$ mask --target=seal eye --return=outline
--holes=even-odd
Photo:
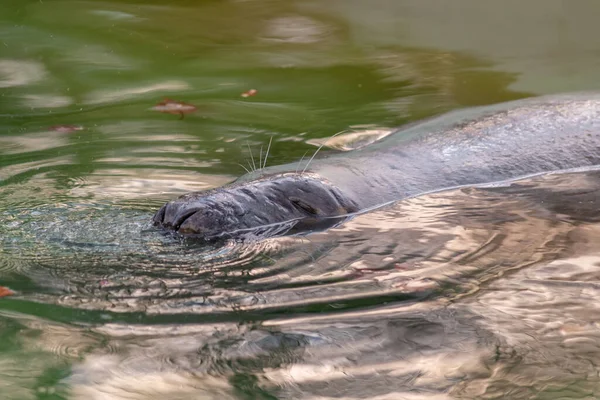
[[[304,212],[312,216],[318,216],[319,214],[319,210],[315,208],[301,199],[296,197],[290,197],[289,200],[295,207]]]

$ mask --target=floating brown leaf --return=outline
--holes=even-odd
[[[73,125],[66,124],[62,125],[55,125],[50,127],[49,130],[58,132],[69,133],[83,130],[83,127],[79,125]]]
[[[177,115],[180,115],[180,119],[183,119],[185,114],[188,114],[196,111],[198,109],[195,105],[183,102],[176,101],[171,99],[165,98],[164,100],[153,107],[151,109],[159,112]]]
[[[241,97],[248,97],[253,96],[257,94],[257,90],[255,89],[251,89],[241,94]]]
[[[5,287],[1,286],[0,287],[0,297],[4,297],[14,295],[15,293],[11,290]]]

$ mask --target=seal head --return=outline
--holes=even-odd
[[[154,224],[168,230],[184,235],[212,239],[237,236],[246,233],[256,233],[266,226],[283,226],[286,234],[327,228],[340,222],[340,219],[333,218],[356,212],[359,208],[355,202],[336,187],[318,175],[290,173],[276,175],[256,180],[232,184],[224,187],[203,192],[189,193],[165,204],[153,217]],[[264,234],[257,233],[262,236],[270,236],[275,233]]]

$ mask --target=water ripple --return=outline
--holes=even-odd
[[[381,305],[390,302],[409,305],[442,298],[456,299],[476,293],[483,284],[511,271],[542,262],[560,254],[566,234],[572,231],[573,222],[566,215],[588,218],[580,206],[569,215],[563,206],[565,196],[571,200],[576,196],[593,197],[594,191],[573,192],[570,187],[575,175],[539,178],[506,188],[457,190],[408,200],[354,219],[337,228],[305,237],[287,237],[243,244],[231,242],[218,246],[175,240],[150,226],[148,209],[120,208],[113,204],[91,203],[57,205],[3,213],[4,272],[24,274],[34,283],[37,300],[78,308],[129,312],[144,311],[147,315],[210,314],[225,312],[339,312],[368,304]],[[597,173],[579,176],[579,185],[594,184]],[[562,207],[563,222],[550,218],[552,207]]]

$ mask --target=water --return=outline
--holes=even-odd
[[[505,187],[456,190],[414,198],[359,217],[327,232],[250,243],[213,246],[176,240],[153,229],[148,220],[162,203],[184,192],[221,186],[243,173],[252,152],[256,157],[273,136],[268,165],[292,162],[314,151],[324,138],[343,130],[384,129],[461,107],[494,103],[533,95],[600,88],[598,4],[590,0],[571,3],[553,0],[486,2],[459,0],[446,4],[418,1],[181,1],[35,1],[4,1],[0,21],[0,285],[15,292],[0,299],[0,391],[2,399],[496,399],[593,399],[599,395],[599,220],[597,216],[600,173],[594,171],[533,178]],[[183,117],[150,110],[165,97],[195,105],[198,110]],[[255,96],[240,96],[255,88]]]

